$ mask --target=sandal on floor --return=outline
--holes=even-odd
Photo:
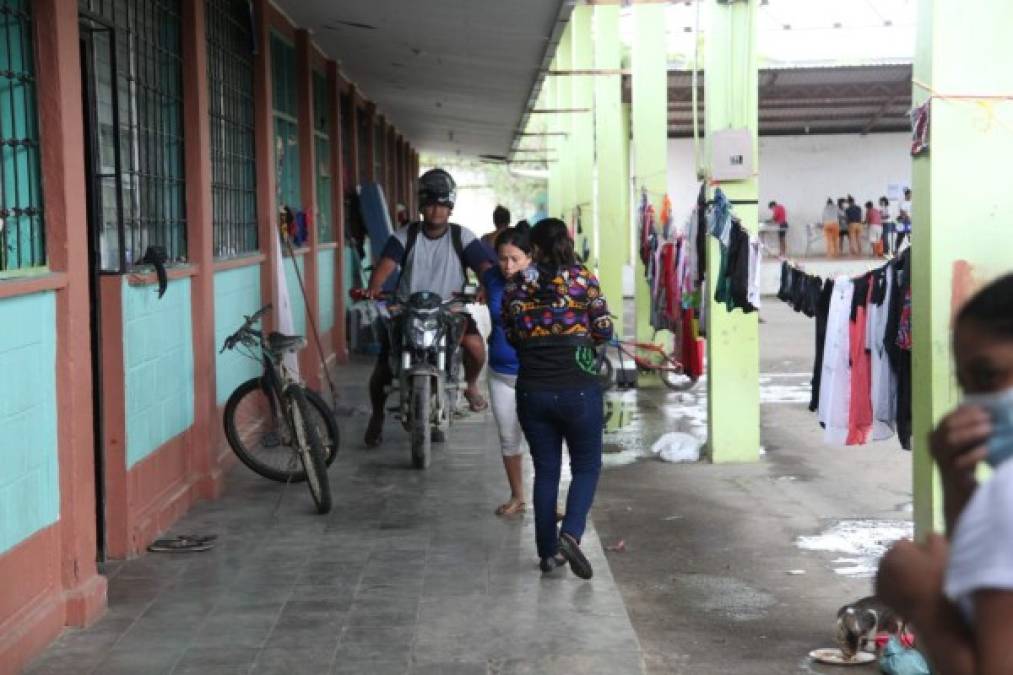
[[[501,505],[496,509],[495,514],[498,516],[510,516],[522,513],[526,510],[526,504],[522,500],[510,499],[509,501]]]
[[[468,403],[469,409],[473,412],[484,412],[488,407],[488,403],[484,397],[479,393],[470,394],[465,390],[463,394]]]
[[[174,538],[160,539],[154,541],[146,548],[151,552],[197,552],[209,550],[213,548],[217,535],[202,536],[188,535],[181,535]]]

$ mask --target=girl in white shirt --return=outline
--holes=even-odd
[[[882,560],[876,586],[879,597],[908,620],[918,634],[918,646],[931,660],[935,674],[958,675],[1013,673],[1013,535],[1013,462],[1005,461],[1013,456],[1013,273],[991,283],[963,306],[954,324],[954,354],[958,381],[966,396],[964,404],[943,418],[930,437],[930,446],[942,478],[946,524],[950,540],[931,534],[923,545],[904,541],[894,546]],[[990,480],[979,486],[976,476],[978,464],[984,460],[996,470]]]

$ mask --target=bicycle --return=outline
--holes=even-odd
[[[240,461],[257,473],[267,478],[285,483],[306,481],[318,512],[322,514],[329,512],[333,503],[326,469],[335,459],[339,446],[338,428],[331,409],[317,393],[307,388],[283,362],[285,354],[299,351],[306,343],[305,338],[272,332],[266,335],[252,326],[272,307],[268,303],[251,316],[247,316],[242,326],[226,339],[219,353],[236,348],[245,356],[263,363],[264,373],[239,385],[226,402],[223,418],[226,438]]]
[[[643,373],[656,372],[665,386],[674,391],[688,391],[696,385],[698,379],[685,374],[685,369],[675,352],[666,351],[664,347],[653,343],[633,341],[614,338],[599,348],[597,360],[597,370],[603,390],[610,390],[616,383],[615,368],[608,356],[608,348],[613,347],[617,350],[620,373],[619,386],[630,386],[632,378],[626,378],[626,356],[633,360],[635,371]]]

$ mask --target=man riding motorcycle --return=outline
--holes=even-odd
[[[372,299],[381,294],[384,284],[400,265],[401,271],[396,293],[403,300],[420,291],[434,292],[447,301],[463,288],[467,279],[466,268],[472,269],[479,277],[495,262],[481,242],[470,230],[449,222],[456,198],[456,186],[450,174],[441,169],[433,169],[420,176],[418,187],[419,201],[423,219],[402,227],[391,235],[371,275],[366,295]],[[372,412],[364,438],[367,447],[377,447],[382,441],[386,390],[393,378],[389,363],[390,345],[385,331],[381,331],[382,347],[370,380],[370,397]],[[488,405],[478,389],[477,380],[485,361],[485,345],[473,319],[469,314],[461,342],[467,387],[463,393],[471,409],[476,412],[486,409]]]

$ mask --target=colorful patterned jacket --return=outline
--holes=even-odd
[[[606,341],[612,338],[613,326],[605,299],[601,293],[598,279],[581,264],[552,273],[532,267],[508,280],[504,293],[502,308],[503,325],[509,342],[519,349],[545,342],[558,344],[560,337],[571,338],[574,344]]]

